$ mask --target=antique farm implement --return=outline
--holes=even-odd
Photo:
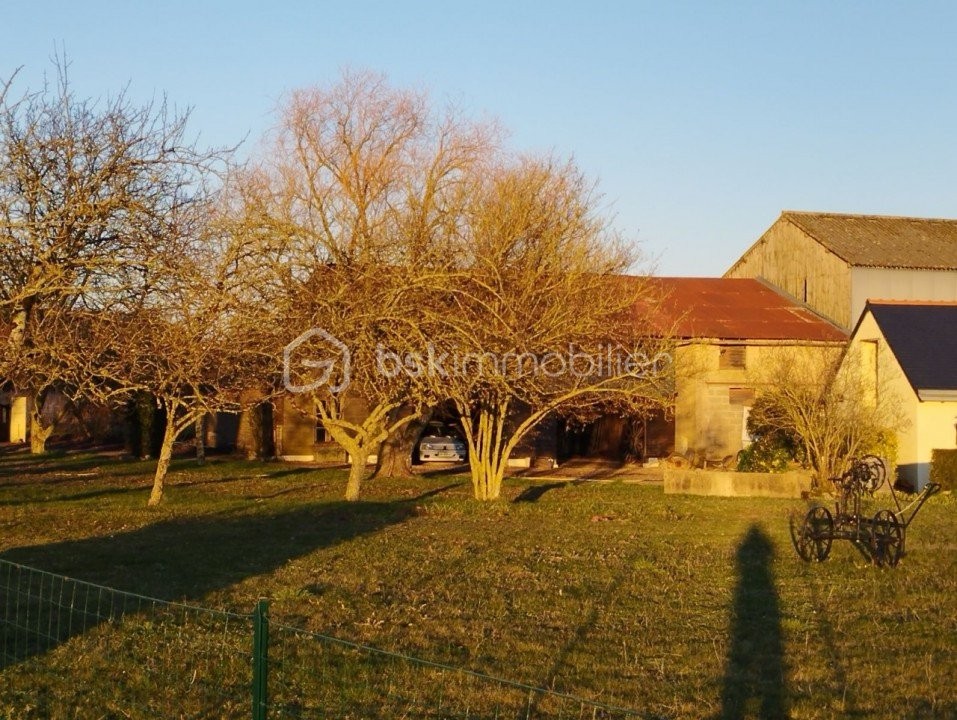
[[[896,509],[880,509],[871,517],[864,516],[861,509],[861,501],[864,494],[872,495],[886,482],[886,469],[882,460],[875,456],[869,455],[857,460],[852,460],[849,469],[838,478],[831,478],[838,495],[834,514],[825,506],[817,506],[809,510],[799,528],[792,517],[791,532],[793,543],[800,557],[806,561],[824,561],[828,556],[834,539],[850,540],[877,565],[896,566],[904,552],[906,530],[926,500],[941,488],[939,484],[929,482],[911,503],[903,508],[892,482],[888,483]]]

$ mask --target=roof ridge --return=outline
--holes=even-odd
[[[875,298],[877,299],[867,298],[867,305],[902,306],[957,306],[957,301],[939,300],[909,300],[905,299],[901,300]]]
[[[957,218],[928,217],[888,214],[868,213],[844,213],[829,211],[818,211],[796,210],[785,209],[780,212],[782,216],[789,215],[861,219],[889,220],[887,219],[921,222],[957,223]]]
[[[762,285],[766,284],[762,279],[748,277],[746,278],[729,278],[721,276],[704,276],[656,275],[643,276],[651,280],[682,280],[705,281],[714,281],[719,282],[738,281],[757,282]]]

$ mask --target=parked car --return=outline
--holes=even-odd
[[[453,425],[439,421],[431,421],[425,430],[418,443],[418,454],[420,462],[465,462],[467,458],[467,445],[461,434],[460,430]]]

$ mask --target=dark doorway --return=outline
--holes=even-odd
[[[10,405],[4,404],[0,404],[0,442],[8,442],[10,438],[10,427],[11,409]]]
[[[605,415],[590,423],[583,425],[576,425],[560,419],[558,426],[558,459],[562,462],[575,458],[601,459],[622,462],[639,462],[651,457],[668,457],[673,449],[674,422],[661,411],[650,411],[647,415],[626,417],[614,415]]]

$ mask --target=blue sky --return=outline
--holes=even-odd
[[[192,128],[204,144],[225,145],[247,139],[240,152],[248,152],[273,121],[272,113],[284,92],[299,86],[335,83],[343,68],[384,71],[394,85],[426,90],[437,104],[450,101],[477,117],[496,117],[510,131],[514,148],[572,156],[599,184],[619,229],[637,240],[646,256],[656,259],[659,275],[720,275],[786,209],[957,217],[957,2],[834,0],[778,2],[468,2],[193,2],[8,1],[0,5],[0,78],[22,66],[17,88],[38,87],[56,49],[67,51],[73,87],[80,96],[105,96],[128,84],[136,100],[165,95],[178,107],[193,107]]]

